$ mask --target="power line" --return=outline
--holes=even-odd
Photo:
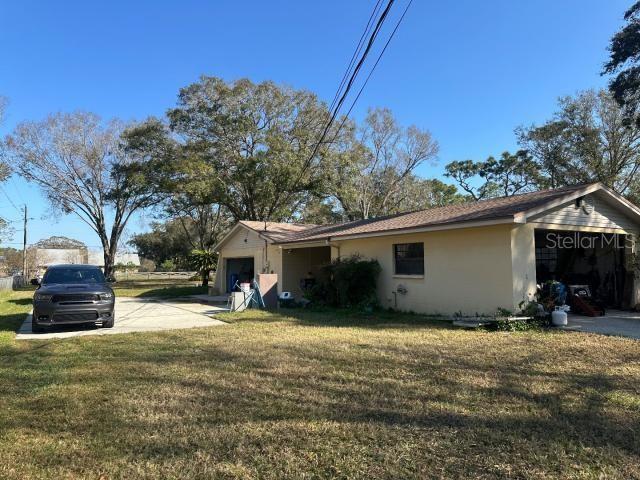
[[[11,175],[13,176],[9,177],[9,181],[13,187],[14,191],[15,191],[22,202],[23,204],[27,204],[26,203],[25,199],[21,192],[18,188],[15,180],[15,176]]]
[[[312,152],[304,166],[303,170],[305,170],[311,162],[314,156],[316,155],[328,132],[335,120],[343,103],[352,87],[355,80],[370,51],[385,20],[395,0],[389,0],[385,8],[382,12],[370,36],[363,53],[353,69],[353,70],[341,96],[335,105],[332,114]]]
[[[22,213],[22,212],[16,205],[7,193],[2,185],[0,185],[0,191],[2,191],[4,195],[7,199],[12,207],[17,211],[20,213]]]
[[[394,36],[405,16],[407,12],[413,1],[414,0],[409,0],[409,1],[386,43],[385,44],[372,68],[349,108],[336,132],[336,133],[332,141],[337,137],[340,131],[344,125],[355,105],[362,93],[373,73]]]
[[[331,115],[318,141],[314,146],[310,155],[304,163],[295,181],[294,185],[298,185],[307,170],[310,166],[319,149],[336,119],[341,107],[350,91],[356,78],[370,51],[380,31],[395,0],[389,0],[386,6],[380,15],[372,31],[370,27],[379,10],[380,0],[378,0],[367,25],[365,31],[358,44],[343,78],[331,104],[334,109],[329,108]],[[390,37],[387,41],[373,68],[367,77],[363,86],[349,109],[350,113],[370,77],[398,28],[407,11],[411,1],[407,6]],[[355,59],[364,46],[363,39],[366,35],[369,31],[369,38],[363,53],[353,69],[351,68],[354,64]],[[342,122],[332,141],[333,142],[346,120],[346,116]],[[343,91],[342,88],[345,84],[345,78],[351,73]],[[339,101],[335,101],[339,96]],[[290,198],[290,194],[285,197]]]
[[[342,105],[350,91],[352,86],[356,79],[360,70],[366,59],[374,43],[395,0],[390,0],[379,18],[375,27],[371,33],[365,49],[360,59],[356,64],[342,95],[335,106],[334,112],[331,120],[327,126],[324,134],[321,138],[321,142],[336,118]]]
[[[329,107],[329,114],[332,111],[346,81],[353,67],[355,60],[364,46],[364,39],[369,32],[371,27],[373,26],[373,20],[377,17],[382,0],[378,0],[370,16],[364,31],[363,32],[353,53],[347,68],[343,76],[339,86]]]

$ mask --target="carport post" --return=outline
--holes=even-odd
[[[625,266],[630,275],[626,276],[632,283],[629,301],[629,308],[635,308],[640,302],[640,278],[638,278],[640,272],[639,267],[640,269],[639,259],[637,249],[638,247],[637,242],[639,237],[635,234],[628,234],[625,243],[624,256],[625,254]]]

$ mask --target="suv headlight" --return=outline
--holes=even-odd
[[[109,300],[113,298],[113,293],[109,292],[105,293],[100,294],[100,298],[103,300]]]
[[[35,293],[34,298],[35,301],[50,301],[52,297],[52,295],[45,294]]]

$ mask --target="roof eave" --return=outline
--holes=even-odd
[[[616,192],[604,186],[603,185],[601,191],[612,200],[622,205],[630,216],[632,216],[640,224],[640,208]]]
[[[228,240],[228,239],[232,237],[239,228],[243,228],[248,229],[248,227],[240,222],[237,222],[225,236],[214,246],[213,251],[215,252],[219,252],[222,247]]]
[[[547,202],[540,206],[523,211],[516,215],[516,217],[521,219],[525,222],[530,218],[553,208],[564,204],[570,201],[581,197],[599,190],[608,190],[600,182],[587,185],[580,189],[574,190],[551,201]]]
[[[239,228],[243,228],[258,235],[259,238],[271,244],[277,243],[274,238],[266,234],[265,231],[260,231],[253,228],[246,224],[242,221],[238,221],[232,228],[214,247],[214,252],[219,252],[226,242],[236,233]]]
[[[586,195],[598,192],[608,197],[611,201],[624,209],[628,216],[632,217],[636,222],[640,223],[640,208],[625,198],[621,195],[599,182],[588,185],[581,189],[572,192],[542,206],[522,212],[520,216],[525,222],[529,219],[551,209],[562,205],[570,201],[575,200]]]
[[[357,234],[345,235],[328,235],[325,237],[306,240],[288,241],[275,242],[275,244],[283,246],[283,248],[288,245],[315,244],[324,242],[339,241],[373,237],[401,235],[415,233],[422,233],[434,231],[438,231],[480,227],[505,224],[523,223],[512,215],[502,217],[498,217],[491,219],[482,221],[470,221],[454,222],[424,226],[420,227],[402,228],[375,232],[365,232]]]

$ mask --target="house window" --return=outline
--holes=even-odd
[[[398,275],[424,275],[424,243],[407,243],[405,244],[394,244],[394,252],[395,274]]]

